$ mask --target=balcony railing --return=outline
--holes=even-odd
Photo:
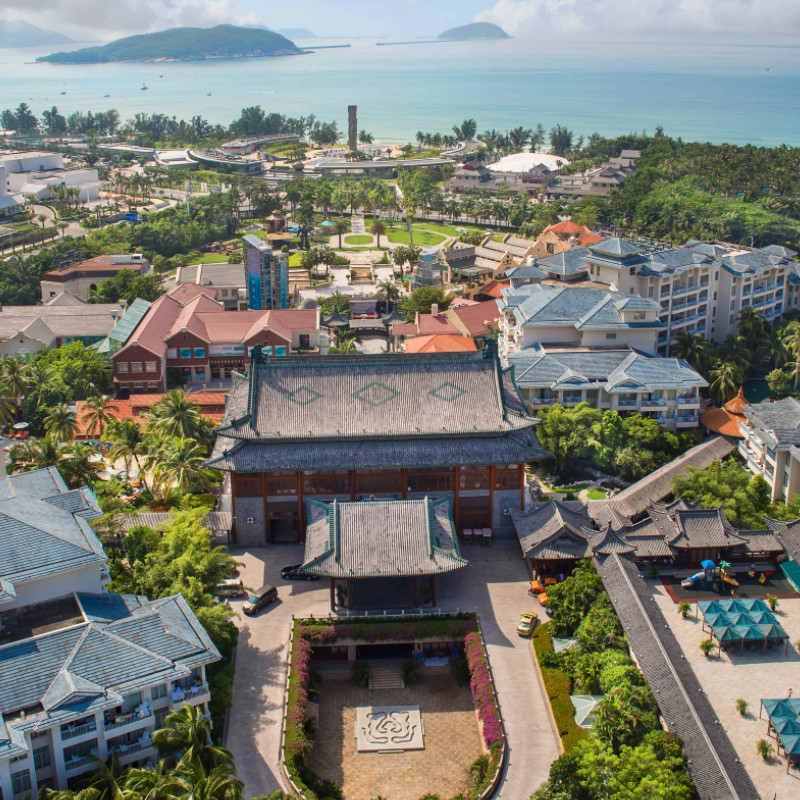
[[[699,415],[680,415],[676,417],[676,422],[679,424],[697,424],[699,421]]]
[[[677,397],[677,401],[678,405],[697,405],[701,402],[699,396],[691,395],[685,395]]]
[[[72,771],[77,769],[94,763],[93,754],[87,754],[65,761],[66,772]]]
[[[62,740],[73,738],[88,733],[96,731],[96,722],[93,721],[89,723],[75,727],[61,730],[61,736]]]
[[[654,407],[665,406],[668,402],[663,398],[643,398],[640,402],[640,407]]]
[[[179,685],[174,687],[170,695],[170,706],[174,707],[179,706],[183,703],[207,698],[209,695],[209,688],[207,683],[203,683],[198,686],[193,685],[188,687]]]
[[[637,399],[618,399],[617,404],[618,408],[635,408],[637,405]]]
[[[106,731],[116,729],[124,726],[136,721],[145,720],[151,717],[153,713],[152,708],[148,705],[141,707],[138,711],[127,714],[117,716],[110,720],[104,721],[104,727]]]

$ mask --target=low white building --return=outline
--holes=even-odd
[[[9,191],[7,179],[7,168],[5,164],[0,163],[0,217],[10,216],[23,210],[25,200],[22,194]]]
[[[5,799],[33,796],[42,788],[66,789],[82,775],[97,768],[93,755],[104,760],[116,753],[121,767],[153,765],[158,757],[151,738],[168,713],[188,703],[208,712],[209,692],[204,667],[220,658],[217,650],[180,594],[153,601],[137,596],[105,593],[109,578],[102,546],[86,520],[102,514],[90,490],[68,490],[55,467],[0,479],[0,511],[5,519],[0,545],[0,688],[0,791]]]
[[[800,492],[800,400],[789,397],[773,402],[765,402],[745,406],[743,410],[745,418],[740,427],[743,438],[738,445],[740,455],[744,458],[747,468],[752,472],[763,476],[772,489],[772,502],[787,502]]]
[[[6,168],[6,185],[9,192],[20,194],[35,201],[45,200],[55,196],[55,186],[62,185],[77,189],[79,193],[78,197],[81,202],[90,202],[99,199],[102,184],[97,170],[92,168],[73,168],[65,167],[63,153],[6,151],[0,153],[0,164]]]

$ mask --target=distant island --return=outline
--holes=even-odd
[[[317,38],[315,34],[307,29],[303,28],[288,28],[286,29],[277,29],[276,32],[285,37],[291,40],[300,39],[308,39]]]
[[[59,52],[37,58],[37,61],[61,63],[96,63],[174,60],[178,61],[285,56],[304,53],[293,42],[274,31],[235,26],[226,24],[210,28],[195,28],[183,27],[122,38],[101,46],[86,48],[70,52]]]
[[[64,44],[73,41],[62,34],[47,30],[21,20],[0,20],[0,48],[15,48]]]
[[[438,39],[448,41],[461,41],[495,39],[508,39],[512,38],[500,27],[492,23],[482,22],[477,22],[449,29],[440,34]]]

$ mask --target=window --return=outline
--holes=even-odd
[[[34,767],[37,770],[50,766],[51,762],[50,746],[45,746],[33,750]]]
[[[149,372],[156,372],[157,370],[156,362],[152,361],[148,361],[150,362],[146,362],[146,371]]]
[[[205,382],[206,378],[206,372],[204,366],[199,368],[195,368],[195,380],[201,382]]]
[[[141,373],[142,371],[142,362],[131,362],[131,371],[134,373]]]
[[[129,369],[129,365],[128,362],[117,362],[117,373],[128,373]]]
[[[275,349],[275,355],[278,356],[285,356],[287,353],[287,348],[284,346],[276,346]]]
[[[12,773],[12,787],[14,795],[18,796],[31,790],[31,782],[29,770],[24,770],[16,773]]]
[[[166,708],[155,711],[154,715],[155,721],[155,725],[156,729],[164,728],[164,722],[166,717],[170,712],[170,708]]]
[[[616,340],[618,334],[614,333],[606,333],[605,336],[606,340]]]
[[[167,696],[167,684],[159,684],[161,685],[151,687],[151,699],[154,701]]]
[[[179,357],[182,359],[187,359],[191,358],[192,353],[191,348],[180,348],[179,353]]]
[[[205,358],[205,349],[204,347],[200,347],[198,348],[194,348],[194,358],[198,359],[201,358]]]
[[[635,320],[642,320],[646,319],[646,312],[644,311],[636,311],[634,317]]]

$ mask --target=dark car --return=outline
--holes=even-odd
[[[319,580],[320,576],[308,573],[302,570],[302,565],[298,564],[285,567],[281,570],[281,578],[285,580]]]

